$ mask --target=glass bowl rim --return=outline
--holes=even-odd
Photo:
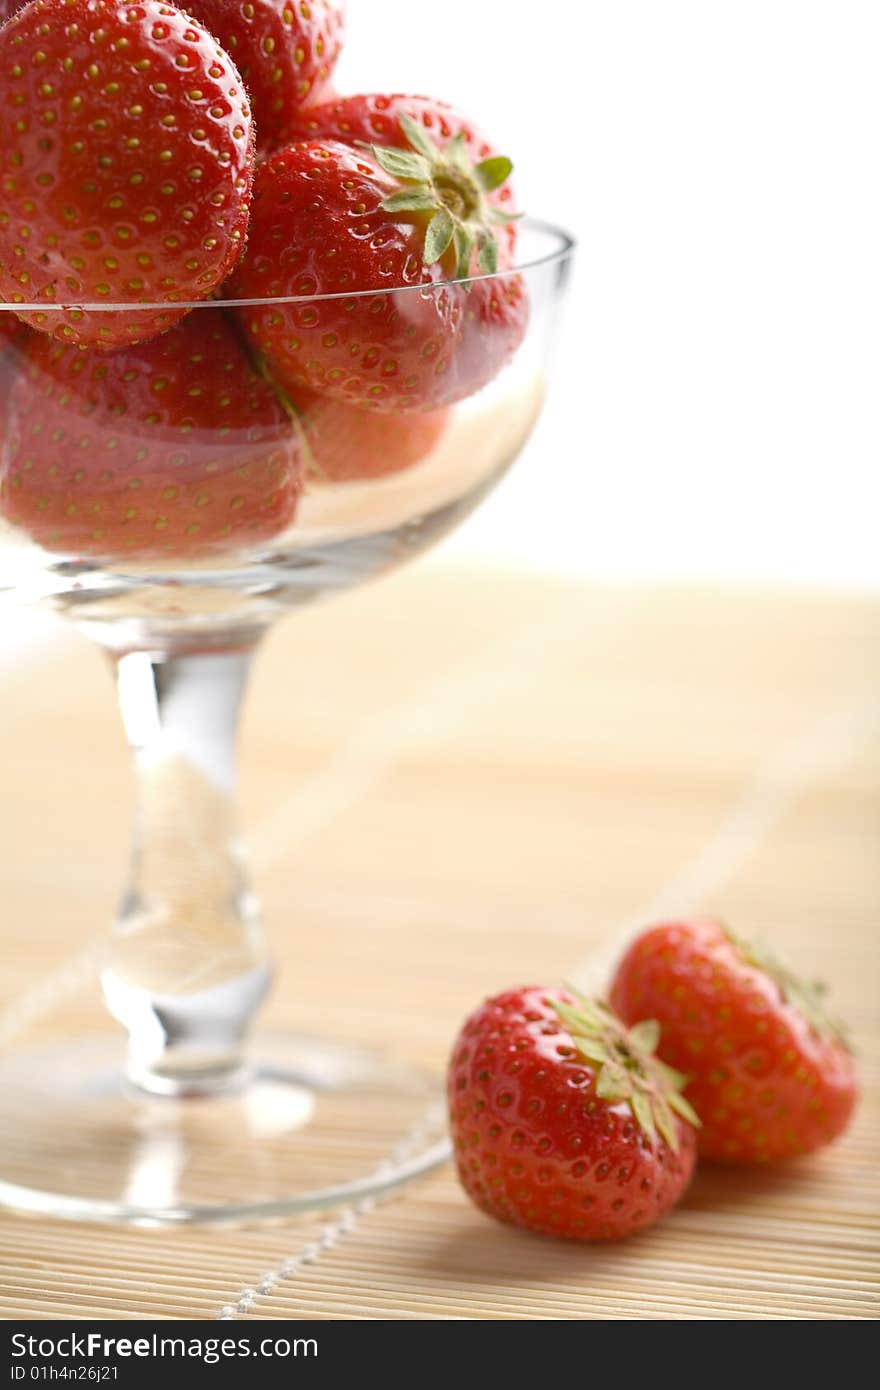
[[[70,311],[109,314],[162,312],[170,310],[181,316],[200,309],[248,309],[274,307],[281,305],[312,304],[347,299],[373,298],[390,294],[432,294],[439,290],[457,285],[468,286],[484,280],[504,280],[553,264],[562,264],[572,256],[577,248],[577,239],[564,228],[541,219],[524,217],[520,225],[552,238],[556,245],[508,268],[489,274],[416,285],[391,285],[380,288],[315,295],[281,296],[268,298],[206,299],[195,301],[180,301],[92,303],[71,301],[63,303],[43,301],[15,304],[0,300],[0,314],[62,314]]]

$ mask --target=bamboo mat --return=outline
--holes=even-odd
[[[655,1230],[618,1247],[574,1248],[498,1228],[469,1207],[447,1169],[382,1206],[265,1228],[163,1232],[112,1230],[0,1214],[0,1317],[390,1319],[874,1318],[878,1310],[880,856],[880,641],[880,607],[869,602],[808,595],[592,590],[554,581],[445,570],[435,562],[289,621],[271,638],[258,670],[244,735],[244,816],[282,976],[266,1021],[390,1046],[439,1068],[459,1020],[486,993],[516,982],[595,978],[631,926],[673,909],[719,910],[745,933],[764,933],[808,971],[829,979],[858,1039],[867,1094],[850,1135],[835,1149],[782,1173],[701,1172],[683,1206]],[[1,674],[0,919],[0,1044],[91,1029],[100,1016],[89,968],[76,960],[112,916],[126,852],[127,764],[103,660],[77,638],[60,631],[54,647]]]

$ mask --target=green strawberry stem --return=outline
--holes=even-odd
[[[399,121],[410,146],[410,150],[372,145],[371,152],[382,169],[401,184],[401,190],[383,201],[382,210],[394,214],[416,214],[427,218],[423,259],[428,267],[448,257],[457,279],[470,277],[475,252],[481,273],[494,275],[499,267],[498,227],[518,219],[491,204],[489,195],[504,186],[514,169],[508,158],[497,155],[474,165],[463,133],[456,135],[442,151],[418,122],[403,114]]]
[[[675,1114],[696,1127],[701,1124],[691,1104],[680,1094],[689,1079],[660,1061],[654,1054],[660,1039],[660,1025],[654,1020],[642,1021],[628,1029],[605,1004],[572,992],[576,1000],[575,1006],[554,1001],[554,1008],[570,1031],[573,1044],[583,1057],[597,1066],[596,1095],[612,1103],[627,1102],[639,1127],[653,1141],[659,1133],[673,1151],[678,1153],[679,1145]]]

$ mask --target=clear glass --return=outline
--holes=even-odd
[[[161,414],[145,413],[143,389],[161,393],[175,377],[135,348],[102,355],[13,337],[11,310],[0,304],[0,597],[49,605],[78,625],[111,656],[137,780],[138,805],[129,882],[100,970],[105,1003],[122,1027],[119,1038],[0,1057],[0,1203],[74,1218],[149,1223],[254,1219],[359,1200],[424,1172],[447,1155],[436,1083],[400,1061],[301,1037],[264,1039],[251,1028],[273,979],[267,941],[236,827],[236,728],[253,655],[269,626],[292,609],[390,571],[435,542],[471,512],[513,463],[540,416],[574,245],[564,233],[533,221],[522,225],[517,269],[475,282],[349,297],[389,303],[404,319],[430,295],[461,295],[462,312],[510,292],[528,307],[504,365],[487,385],[480,353],[443,409],[400,415],[343,411],[320,398],[298,399],[295,410],[229,429],[222,409],[235,392],[224,357],[194,352],[186,364],[194,410],[180,437]],[[186,321],[195,333],[222,320],[220,340],[240,316],[269,309],[320,315],[328,299],[195,305]],[[256,370],[245,384],[253,399],[268,389]],[[124,315],[127,307],[102,305],[86,311]]]

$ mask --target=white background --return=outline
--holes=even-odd
[[[445,551],[603,578],[774,582],[880,589],[880,403],[880,0],[545,0],[350,0],[349,47],[338,72],[341,90],[424,91],[461,105],[515,158],[521,202],[533,214],[562,221],[579,235],[582,252],[553,396],[538,435],[512,477]]]

